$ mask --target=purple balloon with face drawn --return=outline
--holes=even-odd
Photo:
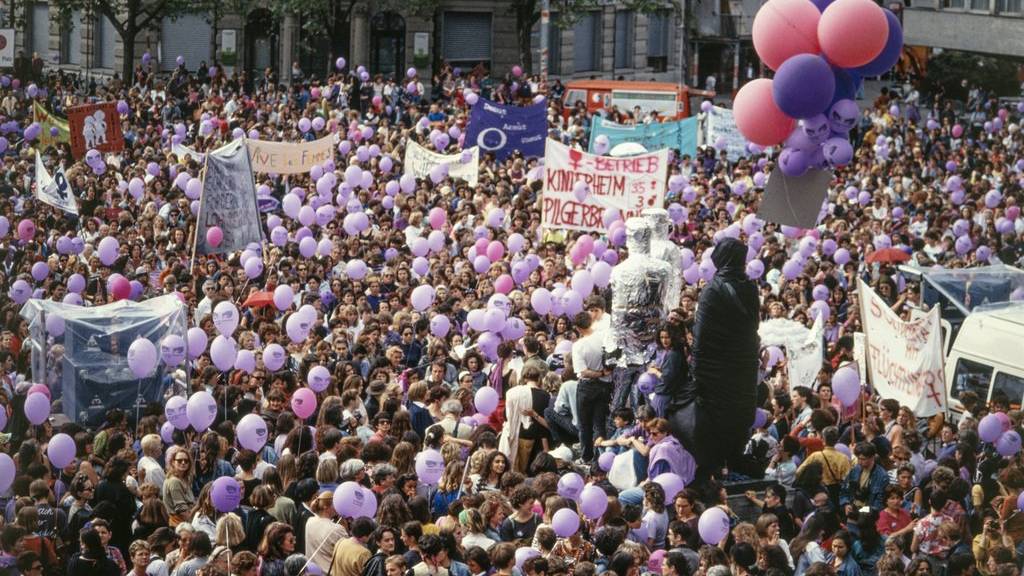
[[[849,133],[856,124],[860,114],[859,108],[854,100],[844,99],[836,102],[830,109],[827,116],[830,128],[834,132],[844,134]]]
[[[802,130],[806,135],[810,141],[816,144],[821,144],[827,140],[831,132],[829,123],[827,117],[823,114],[819,114],[802,120],[801,126]]]

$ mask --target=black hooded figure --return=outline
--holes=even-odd
[[[696,458],[698,465],[698,478],[717,476],[728,461],[741,455],[749,436],[755,413],[759,357],[759,299],[756,285],[747,277],[745,269],[747,246],[739,240],[727,237],[716,245],[710,257],[717,269],[713,279],[701,292],[693,332],[693,382],[673,398],[670,419],[673,433]]]

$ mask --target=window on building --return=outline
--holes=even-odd
[[[77,65],[81,64],[82,34],[82,27],[78,24],[82,22],[82,14],[80,10],[74,10],[70,16],[61,20],[60,27],[60,64],[66,64]]]
[[[1020,14],[1024,9],[1024,0],[998,0],[997,7],[999,13],[1005,13]]]
[[[965,9],[965,0],[944,0],[943,6],[946,8],[957,9]]]
[[[582,72],[599,71],[601,67],[602,15],[601,11],[592,11],[581,16],[574,27],[574,38],[573,42],[574,56],[574,72]]]
[[[33,5],[31,33],[31,49],[33,53],[38,53],[42,60],[49,61],[49,6],[45,3],[38,3]]]
[[[113,69],[116,39],[116,32],[113,25],[107,17],[102,15],[97,15],[93,28],[93,66],[99,68]]]
[[[489,67],[492,56],[492,14],[488,12],[444,12],[443,46],[443,57],[453,66],[458,66],[468,70],[481,63]]]
[[[668,48],[670,32],[670,12],[656,12],[649,15],[648,22],[647,66],[652,68],[654,72],[663,72],[667,70],[668,62]]]
[[[562,31],[558,24],[558,13],[551,13],[548,34],[549,55],[548,60],[549,69],[548,73],[552,75],[557,75],[561,74],[561,55]]]
[[[614,66],[616,69],[625,68],[633,68],[634,56],[634,11],[617,11],[615,14],[615,23]]]
[[[990,0],[970,0],[970,9],[974,11],[986,11],[986,12],[990,10]]]

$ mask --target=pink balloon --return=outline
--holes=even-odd
[[[487,257],[493,262],[501,259],[504,254],[504,246],[500,241],[494,240],[487,245],[486,252]]]
[[[882,8],[870,0],[835,0],[822,13],[817,30],[818,41],[825,56],[835,65],[845,68],[859,67],[868,64],[878,56],[885,47],[888,37],[888,21]]]
[[[114,296],[115,300],[123,300],[128,298],[131,293],[131,286],[129,280],[121,276],[119,276],[114,278],[110,281],[109,288],[110,293]]]
[[[815,54],[819,52],[818,26],[821,15],[817,7],[809,0],[771,0],[760,7],[755,17],[751,30],[753,43],[757,53],[766,66],[775,70],[791,56],[802,53]]]
[[[206,240],[209,245],[215,248],[218,247],[223,240],[223,232],[221,228],[217,226],[213,226],[207,230],[206,235]]]
[[[291,407],[293,412],[302,419],[304,420],[310,417],[316,409],[317,403],[316,395],[311,389],[303,387],[297,390],[293,395],[291,401]]]
[[[514,287],[514,282],[512,277],[507,274],[503,274],[497,278],[494,283],[494,287],[495,291],[505,295],[511,292]]]
[[[734,101],[734,114],[736,125],[744,136],[753,143],[764,146],[773,146],[786,139],[795,127],[796,121],[783,113],[774,102],[772,90],[772,80],[761,78],[747,83],[738,92]]]
[[[444,209],[440,207],[435,207],[430,210],[428,219],[429,223],[434,230],[440,229],[445,225],[446,219],[446,213]]]

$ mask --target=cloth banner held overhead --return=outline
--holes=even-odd
[[[602,214],[606,208],[618,208],[624,220],[637,215],[646,208],[662,206],[665,194],[669,151],[664,149],[652,153],[620,158],[593,155],[567,146],[549,139],[546,143],[543,196],[542,227],[589,231],[603,231]],[[581,203],[574,195],[573,188],[578,180],[588,184],[589,192]]]
[[[715,146],[719,139],[723,140],[724,148],[727,152],[729,160],[735,161],[742,157],[750,156],[747,150],[747,140],[740,132],[735,122],[732,110],[713,106],[706,115],[705,124],[705,136],[704,145]]]
[[[687,118],[679,121],[662,123],[640,124],[633,126],[617,124],[595,115],[592,126],[589,147],[589,151],[594,154],[595,140],[600,135],[605,135],[608,139],[612,148],[619,144],[626,142],[636,142],[648,150],[656,150],[662,148],[678,150],[681,155],[689,154],[692,158],[696,155],[698,135],[698,121],[696,117]]]
[[[915,415],[926,418],[946,409],[939,307],[935,307],[923,317],[905,322],[862,280],[857,279],[862,319],[867,345],[868,380],[882,398],[893,398],[903,405],[911,407]]]
[[[329,135],[317,140],[297,143],[276,142],[260,140],[244,139],[248,150],[253,171],[257,173],[272,174],[301,174],[308,173],[313,166],[322,164],[333,157],[334,144],[336,139],[334,135]]]
[[[194,254],[206,254],[225,253],[243,249],[251,242],[263,242],[263,235],[260,214],[258,210],[255,185],[248,155],[242,140],[237,140],[206,155],[205,171],[200,207],[198,212]],[[223,231],[223,240],[216,248],[206,242],[207,229],[217,225]]]
[[[101,102],[103,103],[80,105],[67,110],[70,133],[70,142],[73,155],[77,158],[82,158],[90,148],[106,153],[122,151],[124,147],[124,140],[121,128],[120,114],[118,113],[114,102]]]
[[[44,149],[50,146],[60,143],[66,143],[70,141],[70,135],[68,123],[67,121],[57,117],[49,112],[39,102],[33,101],[33,120],[39,124],[41,129],[39,140],[40,145]],[[57,128],[57,134],[52,136],[51,132],[52,128]]]
[[[58,166],[54,176],[50,175],[46,170],[40,154],[37,149],[35,163],[35,176],[36,180],[35,195],[40,201],[69,213],[78,215],[78,206],[69,181],[65,177],[63,167]]]
[[[816,388],[817,377],[822,367],[824,356],[823,338],[824,334],[824,325],[820,315],[816,320],[803,342],[798,345],[791,345],[786,347],[786,352],[790,387],[805,386],[812,389]]]
[[[499,161],[503,161],[515,151],[520,151],[524,157],[541,157],[544,153],[544,143],[547,131],[546,105],[542,103],[524,107],[504,105],[481,98],[472,108],[470,113],[465,142],[470,145],[476,145],[485,153],[493,153]]]
[[[445,155],[433,152],[410,140],[406,146],[403,164],[404,172],[417,178],[428,179],[431,171],[437,165],[447,165],[449,178],[465,180],[469,186],[477,186],[479,171],[479,146],[465,149],[461,154]],[[471,156],[468,162],[462,164],[461,159],[464,152],[469,152]]]
[[[191,157],[198,162],[202,163],[206,155],[187,146],[180,144],[172,144],[171,151],[178,157],[179,161],[184,162],[187,157]]]

